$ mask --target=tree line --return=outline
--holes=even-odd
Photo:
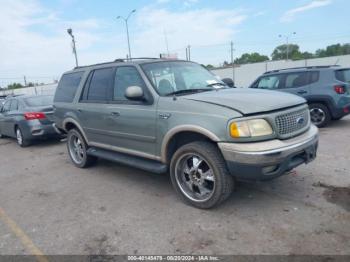
[[[338,44],[330,45],[323,49],[319,49],[315,51],[315,53],[306,52],[301,51],[299,46],[296,44],[289,44],[288,47],[285,43],[284,45],[280,45],[275,48],[271,55],[271,59],[267,55],[263,55],[256,52],[250,53],[244,53],[238,58],[234,59],[234,64],[243,64],[270,61],[280,60],[287,59],[287,50],[288,52],[288,59],[293,60],[301,60],[306,59],[327,57],[334,56],[345,55],[350,54],[350,44]],[[232,64],[224,60],[223,66],[228,66]],[[207,68],[212,68],[215,66],[207,65]]]

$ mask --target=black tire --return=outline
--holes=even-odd
[[[336,121],[340,120],[345,116],[340,116],[342,117],[333,117],[332,120]]]
[[[20,127],[16,127],[15,129],[15,133],[17,144],[21,147],[28,147],[31,143],[31,141],[24,136],[22,131]]]
[[[329,110],[328,107],[323,104],[317,103],[313,103],[315,104],[310,104],[309,106],[311,118],[312,123],[316,125],[317,127],[321,128],[327,126],[330,122],[332,118]]]
[[[170,175],[173,186],[175,190],[186,203],[201,209],[209,209],[219,204],[228,198],[231,194],[234,188],[234,178],[230,175],[225,162],[217,146],[209,142],[198,141],[187,144],[178,149],[173,156],[170,165]],[[191,191],[189,188],[196,189],[193,184],[189,185],[188,183],[192,183],[189,177],[186,183],[185,181],[180,182],[179,176],[183,176],[184,180],[186,180],[187,173],[180,168],[181,161],[188,164],[188,160],[183,159],[190,156],[192,155],[205,161],[197,165],[197,170],[201,170],[200,173],[204,174],[203,170],[207,167],[214,180],[208,199],[200,200],[192,198],[186,194],[184,188],[187,187],[187,189]],[[195,174],[193,174],[187,176],[196,179]],[[207,184],[209,181],[201,182]],[[199,173],[199,171],[195,171],[195,173]],[[199,186],[203,187],[203,183]],[[202,165],[201,169],[198,167]],[[199,179],[203,181],[202,178]]]
[[[68,131],[67,140],[67,149],[71,160],[76,167],[82,168],[86,168],[95,164],[97,160],[97,158],[93,156],[91,156],[87,154],[88,146],[86,142],[83,137],[77,129],[72,129]],[[74,145],[74,141],[78,141],[79,139],[79,152],[76,151]]]

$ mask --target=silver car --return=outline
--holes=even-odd
[[[52,117],[53,111],[53,96],[22,96],[16,96],[6,99],[0,110],[0,138],[4,137],[4,136],[16,138],[18,144],[22,147],[29,146],[34,140],[51,137],[60,137],[58,130],[53,125]]]

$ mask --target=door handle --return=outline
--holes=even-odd
[[[117,117],[121,115],[120,114],[119,112],[111,112],[111,114],[113,117]]]
[[[78,108],[77,110],[80,114],[82,111],[82,109]]]
[[[308,92],[304,90],[301,90],[296,93],[301,94],[306,94]]]

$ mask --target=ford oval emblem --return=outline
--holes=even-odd
[[[296,119],[297,124],[302,125],[305,121],[304,117],[300,117]]]

